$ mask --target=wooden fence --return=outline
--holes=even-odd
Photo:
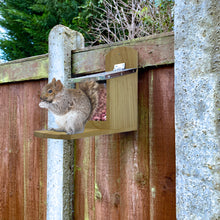
[[[46,140],[35,138],[33,135],[34,130],[39,129],[44,127],[46,123],[46,118],[47,114],[38,107],[39,99],[39,91],[46,82],[46,80],[41,80],[37,81],[30,81],[13,83],[1,84],[0,89],[1,98],[0,99],[0,121],[1,119],[0,127],[0,220],[45,219],[46,219],[46,167],[47,153]]]
[[[138,50],[139,56],[138,103],[138,110],[139,122],[138,131],[119,134],[99,136],[76,140],[74,146],[75,153],[74,162],[75,175],[74,180],[74,219],[98,219],[103,220],[107,219],[114,220],[120,219],[124,220],[135,219],[175,219],[176,214],[175,207],[175,142],[174,115],[174,94],[173,37],[171,33],[157,36],[149,37],[136,41],[126,42],[125,44]],[[1,109],[0,142],[0,187],[0,219],[6,220],[10,219],[46,219],[46,161],[47,155],[46,140],[33,137],[33,131],[45,128],[47,119],[47,114],[45,110],[38,107],[40,89],[46,84],[47,71],[45,67],[47,60],[46,56],[41,58],[22,60],[23,65],[18,61],[7,64],[0,65],[0,90],[1,97],[0,102]],[[103,55],[112,48],[103,46],[73,52],[74,73],[91,72],[98,72],[103,70]],[[26,64],[27,68],[20,76],[14,75]],[[29,77],[32,70],[35,81]],[[22,82],[11,83],[15,81],[19,81],[19,76]],[[111,45],[117,47],[121,44]],[[26,79],[25,74],[29,74]],[[87,61],[88,65],[84,65]]]
[[[138,131],[119,134],[81,139],[76,141],[75,150],[75,192],[74,203],[75,219],[159,219],[175,219],[175,170],[174,115],[174,91],[173,76],[174,78],[173,66],[144,69],[139,70],[139,96],[138,100],[139,126]]]

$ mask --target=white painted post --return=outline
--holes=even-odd
[[[47,171],[47,220],[53,220],[72,219],[73,209],[72,205],[73,191],[73,141],[67,141],[51,139],[48,139]],[[60,79],[65,86],[69,88],[69,82],[68,80],[71,76],[71,50],[79,49],[84,47],[84,39],[81,34],[66,27],[61,25],[56,25],[51,31],[49,37],[49,83],[55,77],[56,79]],[[55,124],[53,115],[49,113],[48,116],[48,127],[55,127]]]
[[[220,39],[219,37],[220,27],[219,23],[220,19],[220,0],[175,0],[175,26],[174,30],[175,42],[175,119],[176,141],[176,208],[178,220],[215,220],[220,219],[220,110],[220,67],[219,63],[220,59],[220,55],[219,51],[220,45]]]

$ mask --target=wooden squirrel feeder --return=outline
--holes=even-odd
[[[89,75],[85,77],[78,77],[72,78],[73,82],[79,82],[86,79],[89,80],[93,79],[98,80],[106,79],[107,97],[107,115],[106,113],[107,119],[106,121],[88,121],[85,128],[84,132],[77,134],[69,135],[64,132],[48,131],[49,130],[35,131],[34,133],[36,137],[45,138],[64,139],[68,140],[82,138],[92,136],[104,135],[124,132],[133,131],[137,130],[138,124],[138,56],[138,52],[132,48],[126,47],[119,47],[112,50],[106,55],[105,60],[105,73],[100,73]],[[120,64],[125,63],[125,69],[121,69],[112,71],[114,68],[115,64]]]

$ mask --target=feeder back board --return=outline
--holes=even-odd
[[[108,125],[110,129],[121,129],[125,131],[133,130],[137,130],[137,124],[138,116],[137,109],[138,105],[137,101],[138,89],[137,87],[138,83],[138,56],[137,51],[131,48],[125,47],[119,47],[109,52],[106,56],[105,62],[105,67],[106,71],[113,70],[114,64],[121,63],[125,63],[125,69],[133,68],[137,68],[137,71],[135,73],[126,75],[108,80],[107,81],[107,117],[110,119],[107,119]]]

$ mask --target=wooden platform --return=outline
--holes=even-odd
[[[54,131],[44,130],[34,131],[34,135],[37,137],[42,138],[62,139],[66,140],[77,139],[93,136],[105,135],[119,133],[128,132],[128,130],[126,129],[111,129],[113,130],[107,129],[97,129],[85,128],[85,131],[82,133],[77,134],[69,135],[64,132],[60,132]],[[135,128],[130,130],[129,131],[137,130]]]

